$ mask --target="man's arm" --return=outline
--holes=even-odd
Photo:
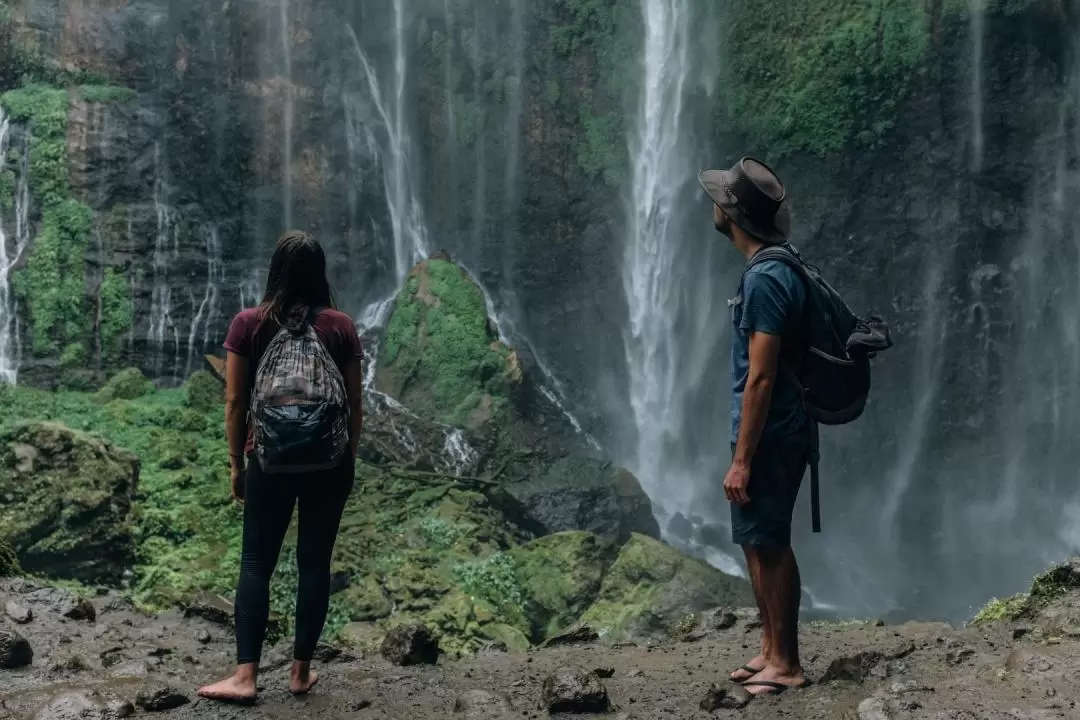
[[[755,453],[768,416],[772,392],[775,384],[781,343],[780,336],[759,332],[751,334],[749,345],[749,371],[743,398],[742,419],[733,462],[748,469]]]
[[[751,463],[758,446],[769,412],[771,397],[777,373],[781,343],[781,336],[755,331],[750,337],[749,348],[749,368],[746,386],[743,394],[742,417],[732,464],[724,483],[726,497],[731,501],[744,505],[750,500],[747,492]]]

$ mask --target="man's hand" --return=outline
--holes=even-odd
[[[246,474],[245,469],[233,466],[230,471],[231,473],[231,495],[233,500],[240,504],[244,504],[245,488],[245,478]]]
[[[724,489],[726,497],[729,501],[740,505],[744,505],[748,503],[750,499],[747,492],[750,475],[750,466],[739,463],[732,463],[724,482]]]

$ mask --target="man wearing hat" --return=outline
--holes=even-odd
[[[791,546],[792,513],[811,450],[810,423],[794,373],[786,372],[782,363],[798,362],[803,309],[807,293],[796,271],[779,260],[765,260],[744,272],[737,296],[729,301],[732,320],[732,391],[731,423],[732,463],[724,481],[725,495],[730,502],[733,543],[742,546],[763,625],[762,653],[731,674],[731,679],[744,685],[753,695],[774,694],[805,684],[798,648],[798,619],[801,590],[799,571]],[[729,170],[705,170],[698,179],[714,205],[714,225],[748,261],[761,249],[785,243],[791,226],[784,186],[774,172],[762,162],[746,156]]]

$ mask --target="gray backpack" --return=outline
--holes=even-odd
[[[291,329],[283,325],[271,341],[258,364],[250,404],[250,416],[253,427],[255,454],[263,471],[269,474],[284,474],[319,471],[337,467],[347,449],[349,410],[344,378],[316,332],[313,323],[318,311],[313,309],[299,329]]]

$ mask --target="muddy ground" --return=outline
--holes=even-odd
[[[92,600],[95,617],[91,620],[60,591],[40,588],[24,581],[0,582],[0,630],[15,631],[28,640],[34,652],[32,666],[0,671],[0,720],[101,720],[151,712],[130,706],[163,686],[170,689],[149,707],[184,702],[181,706],[151,713],[161,718],[407,720],[454,717],[487,720],[549,717],[542,702],[544,677],[571,670],[610,669],[612,676],[603,680],[611,705],[607,717],[628,719],[737,717],[875,720],[1043,720],[1080,718],[1080,597],[1074,594],[1028,624],[1009,623],[982,629],[955,629],[938,623],[894,626],[806,624],[802,634],[807,675],[817,682],[809,688],[751,702],[746,708],[703,712],[699,705],[712,683],[730,687],[725,673],[755,655],[758,635],[751,612],[740,612],[731,627],[704,626],[688,640],[667,639],[653,644],[611,647],[600,641],[515,654],[493,650],[465,660],[440,659],[437,666],[395,667],[374,652],[364,656],[322,647],[321,682],[309,697],[297,700],[287,693],[288,644],[283,642],[267,652],[259,702],[253,707],[226,706],[197,699],[194,689],[231,669],[233,639],[228,626],[174,612],[153,619],[136,611],[122,598],[105,594]],[[504,694],[512,710],[493,705],[468,713],[454,711],[458,699],[473,690]],[[9,603],[15,617],[30,609],[34,619],[20,624],[3,610]]]

